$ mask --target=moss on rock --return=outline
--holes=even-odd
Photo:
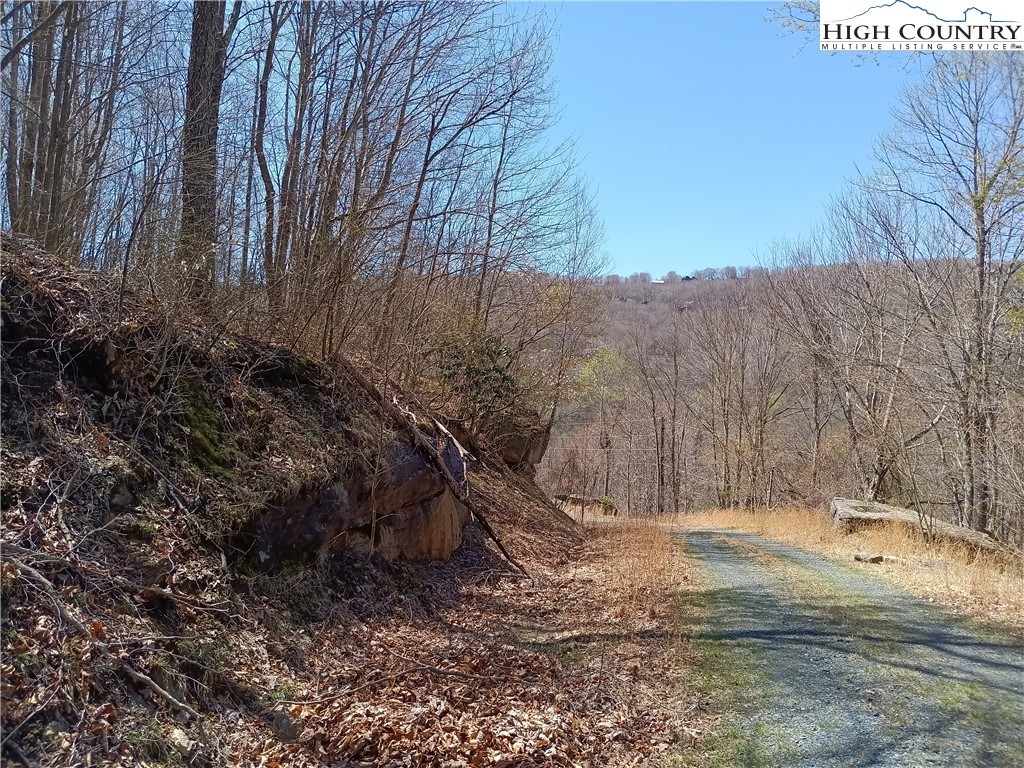
[[[214,405],[210,390],[201,379],[188,379],[185,384],[185,407],[184,418],[190,432],[188,442],[190,456],[197,465],[208,470],[223,474],[231,467],[231,459],[221,435],[220,419]]]

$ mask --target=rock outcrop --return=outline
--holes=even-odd
[[[530,474],[543,458],[550,441],[551,434],[550,425],[542,422],[538,414],[534,413],[529,415],[519,414],[505,418],[490,425],[487,429],[487,435],[497,454],[506,465],[518,471]]]
[[[287,560],[309,561],[347,547],[369,549],[389,559],[447,559],[460,545],[470,516],[466,467],[459,447],[428,413],[392,412],[391,399],[400,394],[387,384],[387,392],[348,361],[327,365],[291,350],[211,327],[130,291],[122,297],[107,275],[74,268],[23,242],[3,234],[4,274],[2,289],[4,447],[9,468],[2,490],[5,503],[45,503],[50,494],[37,476],[59,471],[84,479],[66,505],[89,510],[92,528],[114,530],[135,519],[142,528],[154,528],[169,505],[178,521],[201,520],[202,534],[230,559],[251,557],[258,568],[269,569]]]
[[[998,543],[985,533],[957,526],[911,510],[875,502],[845,499],[837,497],[831,501],[830,510],[834,526],[840,533],[851,533],[870,526],[882,524],[896,524],[920,531],[930,537],[960,542],[980,549],[992,551],[998,549]]]
[[[408,440],[398,439],[390,451],[383,470],[376,482],[368,482],[364,477],[354,476],[317,491],[268,508],[257,521],[254,551],[260,565],[267,567],[285,559],[301,559],[345,548],[371,550],[389,559],[431,560],[447,558],[461,545],[463,529],[470,519],[470,511],[455,496],[430,460]],[[460,453],[450,440],[442,439],[441,454],[450,473],[465,483],[466,469]]]

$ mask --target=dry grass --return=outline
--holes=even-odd
[[[595,581],[595,590],[600,596],[600,609],[590,611],[590,620],[603,624],[617,640],[608,650],[619,668],[631,669],[630,689],[639,702],[656,713],[667,707],[673,714],[671,722],[675,742],[671,752],[643,765],[677,765],[675,754],[699,754],[715,723],[715,719],[708,706],[708,696],[697,689],[694,668],[699,662],[699,655],[680,623],[680,597],[697,587],[693,563],[684,553],[682,540],[673,536],[671,527],[651,519],[615,519],[599,516],[584,522],[592,555],[585,566],[571,575],[582,582]]]
[[[673,542],[669,529],[649,521],[629,521],[610,530],[604,527],[604,540],[602,566],[606,585],[614,595],[617,608],[626,611],[640,607],[647,608],[652,600],[662,601],[670,598],[678,587],[680,575],[673,553]]]
[[[788,508],[768,511],[731,510],[711,510],[682,518],[677,522],[684,527],[708,526],[749,530],[771,539],[825,554],[844,562],[852,562],[855,554],[894,556],[898,561],[876,564],[857,564],[867,571],[877,573],[916,594],[974,617],[998,622],[1024,635],[1024,560],[1019,556],[979,553],[961,543],[951,542],[927,543],[918,532],[897,524],[880,526],[847,535],[838,534],[832,527],[830,517],[821,510]]]

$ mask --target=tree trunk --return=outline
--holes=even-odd
[[[224,30],[226,0],[197,1],[193,4],[193,17],[185,103],[185,116],[182,134],[182,208],[178,250],[178,260],[184,272],[181,279],[182,296],[194,302],[204,311],[209,311],[217,240],[217,155],[216,151],[220,101],[225,72],[227,40]]]

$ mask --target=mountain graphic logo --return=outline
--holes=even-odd
[[[1024,23],[1006,18],[1021,16],[1021,0],[820,0],[820,37],[823,51],[908,50],[956,50],[1024,51]]]
[[[906,0],[892,0],[892,2],[874,5],[853,16],[834,20],[829,23],[852,22],[871,14],[883,13],[887,10],[898,10],[908,13],[918,12],[925,15],[936,22],[947,24],[959,24],[976,23],[998,24],[1013,23],[1017,20],[993,18],[993,13],[979,8],[975,6],[971,6],[964,9],[960,18],[945,18],[921,6]],[[972,12],[976,17],[972,19]]]

